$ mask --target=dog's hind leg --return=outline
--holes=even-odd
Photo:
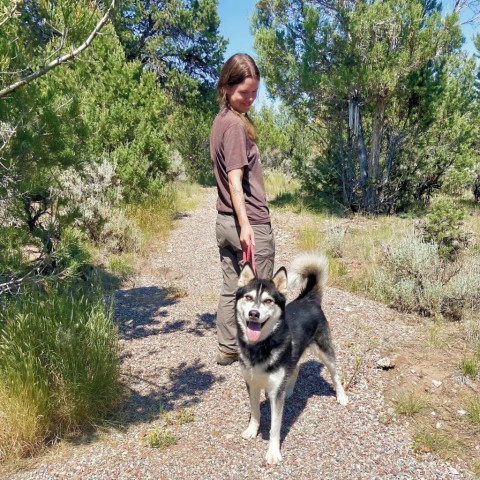
[[[286,399],[290,398],[293,394],[294,389],[297,379],[299,371],[299,366],[297,365],[294,370],[289,377],[287,382],[286,389]]]
[[[344,406],[348,404],[348,398],[345,392],[339,376],[337,371],[336,364],[335,355],[333,349],[330,344],[324,349],[319,346],[318,341],[310,346],[312,351],[327,368],[332,378],[332,379],[336,393],[337,402]]]
[[[270,436],[268,448],[265,458],[268,464],[275,464],[281,461],[282,457],[280,451],[280,436],[285,398],[285,391],[281,389],[269,392],[270,403],[271,407],[271,421]]]
[[[248,427],[243,433],[242,436],[245,439],[250,439],[255,438],[258,432],[259,427],[260,423],[260,397],[261,389],[255,386],[249,385],[247,382],[247,388],[249,395],[251,410],[250,419]]]

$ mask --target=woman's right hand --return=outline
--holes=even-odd
[[[241,227],[240,234],[240,241],[243,252],[244,250],[245,252],[250,244],[255,245],[254,232],[250,224],[250,223],[247,224]]]

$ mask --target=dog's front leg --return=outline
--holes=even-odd
[[[247,429],[243,432],[242,437],[245,439],[250,439],[255,438],[258,432],[259,427],[260,423],[260,397],[261,389],[251,385],[247,384],[247,389],[249,394],[251,411],[249,424]]]
[[[265,458],[268,464],[275,464],[281,461],[282,457],[280,451],[280,436],[285,398],[285,391],[274,391],[269,393],[271,408],[271,423],[270,436],[267,454]]]

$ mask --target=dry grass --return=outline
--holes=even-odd
[[[144,240],[142,246],[143,250],[148,249],[148,245],[160,239],[167,237],[171,229],[175,215],[180,212],[192,210],[197,207],[201,193],[201,187],[196,185],[185,183],[176,183],[168,185],[154,197],[149,199],[143,203],[130,206],[127,213],[129,219],[134,222],[142,232]]]
[[[454,458],[458,453],[461,447],[459,443],[448,434],[438,430],[430,430],[426,431],[422,429],[416,432],[413,436],[413,444],[414,450],[418,453],[433,453],[438,455],[445,459],[450,460]]]
[[[177,437],[168,430],[164,430],[160,428],[156,428],[148,431],[145,438],[147,445],[153,448],[164,449],[177,443]]]
[[[44,448],[44,440],[45,426],[42,422],[41,409],[36,409],[34,405],[31,401],[25,401],[25,396],[17,397],[13,397],[0,386],[0,462],[17,458],[24,458],[38,452]]]
[[[183,425],[194,421],[194,414],[192,408],[185,408],[180,410],[172,412],[163,412],[161,415],[162,420],[168,425],[172,426],[173,425]]]

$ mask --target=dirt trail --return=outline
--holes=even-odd
[[[15,479],[235,479],[245,478],[268,479],[448,479],[469,478],[460,467],[437,460],[429,454],[419,457],[412,450],[410,437],[402,420],[392,421],[391,403],[381,393],[392,386],[392,375],[377,366],[377,361],[401,343],[410,341],[416,334],[415,327],[384,306],[329,287],[324,297],[324,308],[331,325],[340,371],[345,383],[350,383],[348,407],[343,407],[336,403],[328,372],[310,356],[302,366],[294,395],[286,404],[282,433],[282,464],[272,467],[265,464],[270,414],[268,402],[262,402],[262,429],[254,441],[244,441],[240,436],[248,421],[248,399],[237,365],[222,368],[214,363],[216,352],[215,311],[221,278],[215,243],[215,193],[213,189],[204,189],[204,202],[197,210],[180,215],[170,236],[139,269],[134,279],[117,293],[116,318],[120,326],[123,372],[132,390],[119,418],[121,428],[101,429],[94,435],[74,444],[63,443],[21,470],[5,477]],[[273,217],[277,246],[276,266],[288,265],[294,254],[296,230],[305,221],[297,214],[276,212]],[[178,442],[165,449],[150,448],[147,443],[149,432],[167,428]],[[164,413],[185,412],[186,408],[193,414],[193,421],[183,424],[179,419],[166,426]]]

